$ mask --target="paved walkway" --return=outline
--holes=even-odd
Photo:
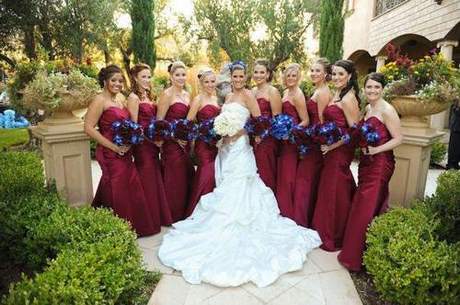
[[[158,270],[164,274],[147,305],[259,305],[263,304],[272,305],[358,305],[362,304],[349,274],[345,269],[338,264],[336,257],[339,252],[331,253],[318,249],[311,252],[302,270],[282,275],[274,284],[264,288],[258,288],[252,284],[247,284],[234,288],[221,288],[206,284],[192,285],[184,281],[179,272],[160,264],[157,254],[163,236],[169,228],[163,228],[162,232],[154,236],[137,239],[139,246],[143,253],[145,265],[148,270]],[[436,188],[436,179],[444,170],[429,170],[425,193],[426,197],[433,194]],[[94,193],[100,179],[101,171],[96,161],[92,161],[92,168]],[[352,163],[352,171],[356,180],[357,172],[357,163]]]
[[[161,242],[162,236],[169,229],[163,228],[162,232],[158,235],[138,239],[139,246],[143,253],[146,266],[148,270],[161,270],[163,276],[152,296],[148,305],[260,305],[264,304],[277,305],[358,305],[362,304],[348,272],[338,264],[336,257],[337,253],[329,253],[319,249],[314,250],[308,255],[308,259],[301,271],[293,272],[282,275],[274,284],[264,288],[258,288],[252,284],[247,284],[234,288],[220,288],[208,284],[192,285],[184,281],[179,272],[164,266],[160,263],[157,254]]]

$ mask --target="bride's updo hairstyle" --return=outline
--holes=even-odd
[[[230,71],[232,75],[235,70],[242,70],[246,75],[246,70],[247,66],[246,65],[243,61],[239,60],[238,60],[231,63],[230,70]]]
[[[105,84],[105,82],[109,80],[113,75],[118,73],[122,74],[124,80],[124,77],[121,69],[116,65],[113,65],[113,64],[101,69],[98,74],[98,82],[101,88],[103,88]]]
[[[339,60],[334,63],[334,66],[337,66],[342,68],[347,71],[347,73],[351,75],[350,79],[345,87],[341,89],[339,96],[340,101],[351,89],[354,89],[354,93],[355,97],[360,104],[361,101],[359,95],[359,90],[358,79],[356,70],[354,66],[354,62],[350,60]]]
[[[301,78],[301,66],[297,63],[291,63],[284,69],[283,74],[283,82],[286,86],[286,79],[288,74],[292,71],[296,71],[297,73],[297,80],[298,82]]]
[[[168,66],[168,72],[172,75],[176,70],[181,68],[185,70],[186,70],[186,68],[185,64],[181,61],[176,61],[172,63]]]

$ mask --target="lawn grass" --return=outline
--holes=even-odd
[[[0,129],[0,151],[2,151],[8,149],[12,146],[20,145],[25,144],[29,141],[29,137],[27,128],[17,128],[15,129]]]

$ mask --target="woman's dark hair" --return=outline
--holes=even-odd
[[[254,62],[254,68],[256,65],[260,65],[265,67],[269,75],[267,81],[270,82],[272,81],[273,77],[273,71],[271,67],[271,65],[268,59],[262,58],[258,59]]]
[[[139,86],[136,80],[138,73],[144,70],[148,70],[151,71],[151,69],[149,65],[143,63],[139,63],[130,69],[131,93],[132,92],[136,94],[140,99],[141,97],[141,93],[139,89]],[[146,94],[149,99],[152,100],[151,90],[147,90]]]
[[[386,80],[384,74],[376,72],[373,72],[369,74],[365,77],[364,84],[365,87],[368,80],[372,80],[381,84],[383,89],[386,85]]]
[[[117,65],[113,65],[113,64],[101,69],[98,74],[98,80],[99,84],[101,87],[102,89],[104,86],[104,82],[110,79],[114,74],[119,73],[123,75],[122,71]]]
[[[350,79],[345,87],[340,91],[339,97],[340,101],[351,89],[354,89],[354,94],[359,104],[361,101],[359,95],[359,87],[357,77],[358,79],[356,70],[354,66],[354,62],[350,60],[339,60],[334,63],[334,66],[337,66],[342,68],[346,70],[348,74],[352,75],[351,76]]]
[[[332,66],[327,58],[320,58],[315,61],[315,64],[319,64],[320,65],[323,67],[326,74],[326,81],[330,81],[331,80],[332,72]]]

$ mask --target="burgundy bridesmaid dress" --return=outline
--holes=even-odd
[[[294,197],[296,174],[298,159],[298,153],[296,145],[291,143],[287,140],[282,140],[280,144],[280,153],[277,162],[276,197],[280,211],[282,216],[290,218],[294,220]],[[295,124],[298,124],[300,120],[295,106],[288,101],[284,101],[282,104],[282,112],[293,117]]]
[[[214,164],[218,149],[215,145],[212,145],[200,140],[196,140],[194,149],[198,162],[197,171],[193,182],[189,205],[188,204],[186,216],[190,216],[195,208],[201,197],[206,194],[212,192],[215,187],[215,177]],[[220,108],[216,106],[208,104],[199,110],[197,114],[197,121],[200,122],[214,118],[219,114]]]
[[[267,187],[271,188],[274,193],[276,193],[276,182],[277,160],[276,161],[278,147],[278,143],[276,139],[270,136],[268,136],[259,143],[260,144],[253,143],[254,153],[256,161],[258,172],[260,177]],[[257,101],[262,115],[272,118],[272,114],[270,102],[264,98],[258,98]]]
[[[319,145],[315,145],[311,146],[309,151],[303,158],[299,160],[296,174],[294,202],[294,219],[298,225],[310,228],[313,215],[317,194],[318,184],[323,162],[323,157]],[[309,99],[307,102],[307,108],[309,116],[310,125],[320,124],[318,105],[314,100]]]
[[[112,208],[115,214],[129,222],[139,236],[144,236],[153,234],[158,232],[158,228],[152,219],[145,197],[142,185],[135,166],[132,160],[132,149],[122,156],[99,144],[96,149],[96,158],[100,165],[102,170],[102,176],[94,199],[92,205],[95,207],[107,207]],[[112,122],[129,118],[129,113],[126,108],[110,107],[102,113],[98,123],[100,133],[105,137],[111,141],[113,137]]]
[[[327,251],[335,251],[342,248],[342,242],[345,228],[351,207],[351,203],[356,186],[350,169],[350,165],[354,156],[354,147],[350,144],[344,144],[339,147],[328,152],[324,157],[319,184],[317,197],[312,224],[313,228],[318,231],[323,243],[321,248]],[[338,127],[344,128],[348,128],[346,118],[342,109],[335,104],[332,104],[325,108],[323,115],[325,122],[334,121]]]
[[[161,160],[163,172],[163,178],[167,201],[170,209],[173,223],[184,219],[186,215],[187,205],[189,201],[190,190],[193,179],[194,169],[192,162],[189,155],[190,146],[182,147],[174,140],[166,140],[162,146],[161,155]],[[166,115],[165,119],[170,122],[176,119],[185,119],[188,112],[189,106],[181,102],[175,102],[170,106]]]
[[[353,198],[352,205],[345,232],[343,243],[343,247],[338,257],[340,263],[348,269],[354,271],[360,271],[362,264],[362,255],[365,248],[365,242],[367,229],[374,217],[386,211],[388,207],[388,202],[389,192],[388,187],[390,179],[394,171],[395,165],[393,151],[387,151],[370,156],[361,154],[359,166],[358,179],[358,188]],[[373,116],[365,121],[373,126],[379,135],[379,141],[374,145],[379,146],[391,140],[391,134],[383,123],[377,117]]]
[[[149,209],[155,224],[160,231],[160,226],[169,226],[172,222],[171,213],[168,206],[161,171],[161,167],[159,159],[159,148],[150,141],[145,140],[142,144],[135,146],[133,150],[135,164],[140,177]],[[146,130],[152,118],[156,117],[156,105],[149,103],[140,103],[138,113],[138,123]]]

